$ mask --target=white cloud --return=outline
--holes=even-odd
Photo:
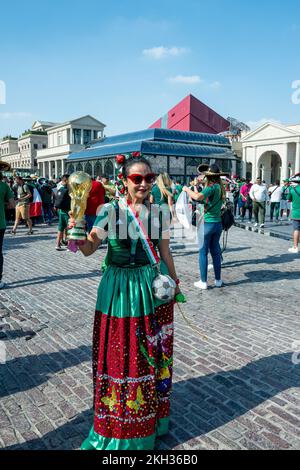
[[[171,77],[167,80],[171,83],[173,83],[178,84],[176,83],[185,84],[198,84],[203,82],[203,80],[199,77],[201,76],[196,75],[188,76],[178,75],[174,77]]]
[[[282,124],[281,122],[275,119],[271,118],[263,118],[257,121],[249,121],[245,123],[250,127],[251,130],[253,130],[269,122],[277,124]]]
[[[0,113],[0,119],[16,119],[23,118],[32,117],[32,115],[31,113],[23,112],[7,112],[5,113]]]
[[[212,82],[209,86],[211,86],[209,87],[215,90],[219,90],[221,88],[222,84],[218,81],[216,81]]]
[[[143,55],[149,58],[156,60],[164,59],[164,58],[172,56],[174,57],[179,56],[189,51],[185,48],[175,47],[170,47],[158,46],[160,47],[155,47],[148,49],[144,49],[143,51]]]

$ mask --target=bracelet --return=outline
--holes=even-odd
[[[175,281],[176,285],[178,286],[180,283],[180,279],[177,278]]]

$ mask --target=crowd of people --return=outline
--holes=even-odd
[[[11,199],[15,201],[13,204],[6,202],[4,220],[14,223],[11,232],[15,236],[20,223],[25,224],[28,229],[26,235],[32,235],[34,226],[38,223],[50,225],[54,222],[58,223],[56,243],[55,250],[60,251],[67,249],[67,232],[71,200],[68,187],[68,181],[69,175],[65,174],[60,178],[54,179],[40,178],[35,175],[24,177],[19,176],[11,177],[2,176],[2,183],[6,183],[11,192]],[[234,215],[237,220],[244,222],[248,214],[248,223],[253,223],[255,227],[264,228],[267,209],[269,205],[270,222],[281,223],[284,219],[290,222],[292,215],[292,199],[294,199],[295,212],[293,218],[298,217],[297,208],[299,204],[294,191],[291,192],[292,185],[289,179],[285,179],[281,185],[279,180],[268,186],[259,176],[253,184],[249,178],[240,178],[234,177],[230,180],[221,173],[218,182],[222,191],[222,197],[217,205],[212,208],[213,216],[209,215],[209,206],[204,216],[205,221],[220,222],[219,218],[214,215],[219,212],[226,199],[232,201]],[[177,222],[175,207],[178,199],[183,190],[189,195],[189,204],[192,210],[193,225],[196,225],[197,208],[205,197],[208,201],[211,197],[210,190],[206,195],[205,182],[211,178],[200,171],[199,176],[191,180],[187,186],[183,186],[182,181],[178,179],[172,180],[167,173],[157,174],[149,196],[149,203],[163,207],[166,207],[172,221]],[[92,187],[88,200],[85,216],[87,232],[91,231],[100,207],[105,204],[117,200],[122,196],[118,180],[110,179],[108,175],[102,175],[92,179]],[[297,236],[299,231],[294,221],[294,245],[289,251],[298,252]],[[34,191],[38,192],[40,203],[38,211],[31,209],[34,205]],[[206,282],[204,274],[202,284]],[[217,275],[217,284],[221,282]]]
[[[279,179],[268,186],[260,177],[258,177],[253,184],[249,178],[243,178],[234,180],[229,187],[232,194],[234,202],[234,216],[244,222],[248,210],[248,222],[251,223],[254,215],[254,223],[255,227],[264,228],[266,218],[267,206],[270,206],[270,222],[281,223],[286,215],[286,221],[290,221],[291,211],[291,202],[288,198],[291,186],[290,179],[285,179],[281,184]]]

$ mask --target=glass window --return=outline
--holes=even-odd
[[[98,131],[94,130],[94,138],[95,140],[98,139]]]
[[[37,150],[38,148],[38,144],[34,144],[34,149]]]
[[[73,143],[76,144],[80,145],[81,143],[81,129],[73,129]]]
[[[48,148],[46,146],[46,144],[43,144],[42,148],[44,149]]]
[[[91,130],[84,130],[83,133],[83,144],[86,145],[89,143],[90,143],[91,139]]]

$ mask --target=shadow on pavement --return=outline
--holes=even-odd
[[[285,253],[283,254],[267,256],[266,258],[255,259],[251,259],[236,261],[226,262],[226,261],[222,264],[222,268],[231,267],[231,268],[255,264],[268,264],[272,265],[288,263],[288,262],[292,262],[296,259],[294,258],[296,257],[291,254],[287,254]],[[226,253],[225,251],[225,255],[226,257]]]
[[[286,272],[279,271],[273,270],[260,270],[256,271],[245,272],[244,274],[247,279],[244,279],[232,282],[226,282],[225,285],[227,287],[236,285],[239,286],[244,284],[253,283],[260,283],[273,282],[283,280],[300,280],[300,271]]]
[[[94,270],[88,273],[84,273],[70,274],[62,275],[42,276],[25,280],[22,280],[9,283],[6,284],[5,290],[32,285],[42,284],[51,282],[67,280],[83,279],[96,277],[100,278],[102,274],[100,270]]]
[[[76,366],[86,361],[91,361],[91,346],[82,346],[77,348],[49,353],[44,353],[39,355],[23,356],[8,361],[4,364],[0,364],[0,398],[31,389],[44,383],[56,373],[70,367]]]
[[[174,383],[171,407],[171,426],[169,435],[159,440],[158,445],[163,444],[165,448],[172,448],[216,429],[243,415],[248,411],[258,406],[265,401],[274,397],[282,391],[295,387],[300,387],[300,365],[292,364],[292,352],[263,358],[249,364],[239,369],[211,374]],[[59,428],[44,435],[43,438],[30,440],[23,444],[14,445],[6,448],[6,450],[51,448],[56,449],[65,449],[78,448],[83,440],[87,435],[92,422],[92,410],[80,413],[77,418],[65,424]],[[43,380],[47,379],[47,374],[40,370]],[[82,347],[84,355],[89,353],[88,348]],[[299,419],[294,418],[295,422],[299,423]],[[75,349],[72,354],[77,354]]]

